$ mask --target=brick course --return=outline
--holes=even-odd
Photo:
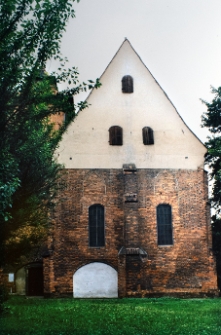
[[[135,166],[131,169],[65,169],[60,182],[60,190],[57,197],[57,205],[52,216],[50,232],[48,240],[49,256],[44,259],[45,295],[73,295],[73,274],[82,266],[92,262],[103,262],[113,267],[118,273],[119,296],[144,296],[162,294],[171,294],[176,295],[183,294],[197,295],[217,293],[217,281],[211,243],[210,218],[208,209],[207,174],[201,169],[191,170],[136,169]],[[102,204],[105,209],[105,246],[97,248],[89,247],[88,220],[88,208],[94,204]],[[170,204],[172,208],[173,246],[157,246],[157,238],[156,207],[160,204]],[[121,247],[130,248],[141,248],[148,254],[144,257],[139,254],[119,254]]]

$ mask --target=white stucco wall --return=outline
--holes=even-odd
[[[122,168],[122,164],[135,163],[137,168],[155,168],[196,169],[203,166],[206,149],[203,145],[188,128],[182,120],[169,100],[131,46],[126,40],[101,77],[102,87],[93,91],[87,100],[91,106],[79,114],[64,136],[63,140],[57,152],[58,161],[68,168]],[[120,125],[123,129],[123,146],[109,146],[109,128],[114,125]],[[126,94],[121,92],[121,80],[124,75],[131,75],[134,80],[134,93]],[[154,145],[144,146],[142,139],[142,129],[145,125],[154,129]]]
[[[26,272],[24,267],[23,267],[17,271],[16,274],[15,279],[16,289],[16,293],[18,294],[22,294],[22,295],[26,293]]]
[[[96,262],[85,265],[76,271],[73,277],[73,296],[76,298],[114,298],[118,297],[118,275],[116,270],[109,266],[103,263]]]

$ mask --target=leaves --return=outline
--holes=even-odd
[[[65,131],[76,115],[76,109],[80,110],[87,107],[87,102],[82,102],[77,105],[73,104],[73,95],[77,94],[82,90],[99,86],[99,80],[95,84],[91,81],[84,84],[79,84],[78,77],[78,70],[74,67],[66,69],[67,59],[60,54],[60,42],[66,27],[67,21],[75,16],[75,12],[72,6],[74,1],[68,0],[2,0],[0,4],[0,131],[1,138],[0,147],[0,236],[5,248],[6,261],[11,262],[25,250],[31,249],[38,241],[44,230],[38,229],[40,227],[47,227],[49,220],[49,211],[53,206],[53,200],[57,187],[57,182],[61,168],[54,158],[54,153]],[[48,76],[45,70],[46,60],[57,58],[61,62],[58,72]],[[65,121],[58,126],[53,125],[51,120],[56,113],[66,114]],[[57,92],[57,83],[62,81],[68,83],[72,87],[61,92]]]
[[[213,206],[215,210],[215,214],[212,218],[212,225],[213,247],[213,251],[216,258],[216,263],[218,278],[218,286],[220,290],[221,284],[221,222],[220,218],[221,192],[221,87],[217,88],[219,89],[212,88],[212,92],[215,96],[211,103],[203,101],[207,107],[207,111],[202,118],[203,126],[208,128],[212,135],[208,139],[206,143],[205,143],[208,151],[206,155],[206,161],[209,165],[212,182],[212,190],[211,201]]]
[[[218,214],[220,210],[221,198],[221,191],[220,193],[221,187],[221,86],[217,89],[212,87],[212,93],[215,95],[211,103],[204,101],[203,102],[207,107],[207,112],[204,113],[202,117],[202,123],[203,127],[207,127],[212,135],[208,137],[208,139],[205,144],[207,148],[208,152],[206,156],[206,161],[211,169],[210,173],[213,179],[213,184],[211,200],[213,206],[217,211]]]

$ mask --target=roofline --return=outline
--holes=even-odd
[[[102,73],[99,79],[101,79],[103,75],[104,75],[108,68],[111,64],[119,52],[125,42],[127,41],[130,45],[132,49],[138,57],[142,63],[148,71],[156,83],[160,88],[175,110],[178,115],[185,125],[190,131],[199,141],[202,145],[206,148],[205,144],[201,141],[198,137],[190,128],[183,119],[175,106],[172,101],[159,83],[148,68],[143,61],[140,56],[136,51],[129,40],[126,37],[118,49],[105,69]],[[96,88],[93,88],[90,92],[85,100],[86,101],[90,96],[94,90]]]
[[[125,39],[121,44],[117,51],[114,55],[111,60],[106,67],[105,70],[104,70],[99,78],[99,81],[105,73],[108,68],[112,62],[119,52],[126,40],[127,41],[128,41],[134,51],[135,51],[131,44],[127,38],[125,38]],[[89,93],[85,100],[86,101],[90,96],[91,95],[95,88],[93,88]]]

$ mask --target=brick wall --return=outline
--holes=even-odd
[[[54,124],[54,129],[57,130],[59,129],[64,122],[65,118],[64,113],[62,112],[58,112],[60,113],[52,114],[50,117],[50,122]]]
[[[48,241],[49,252],[50,256],[44,259],[45,295],[53,294],[62,295],[73,294],[73,275],[78,268],[91,262],[100,261],[110,265],[118,271],[119,296],[145,296],[153,294],[190,294],[194,295],[209,294],[215,294],[217,289],[217,281],[213,256],[211,250],[210,218],[208,217],[207,178],[204,170],[171,170],[137,169],[133,166],[124,166],[124,169],[82,170],[73,169],[65,170],[60,181],[60,191],[57,198],[57,206],[52,216],[50,233]],[[88,208],[94,204],[102,204],[105,209],[105,247],[94,248],[89,247],[88,220]],[[156,206],[160,204],[170,204],[172,208],[173,246],[157,246]],[[139,254],[139,247],[146,252],[148,256]],[[123,246],[125,252],[119,252]]]

